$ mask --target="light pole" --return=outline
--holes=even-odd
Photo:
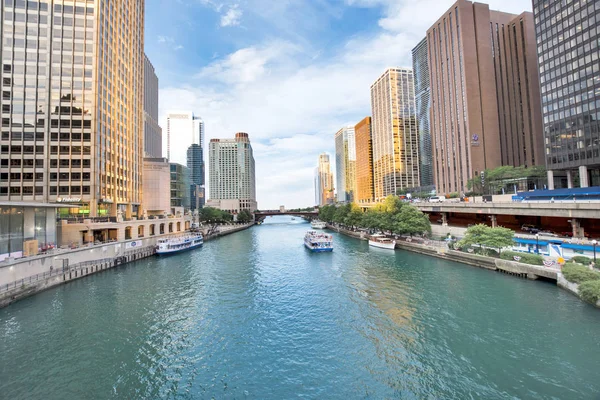
[[[597,240],[592,240],[593,250],[594,265],[595,263],[596,265],[596,246],[598,242]]]
[[[535,235],[536,239],[536,254],[539,254],[539,234],[536,233]]]

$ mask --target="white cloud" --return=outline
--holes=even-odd
[[[324,151],[334,153],[333,135],[342,126],[356,123],[370,113],[370,86],[389,66],[412,66],[411,50],[425,34],[426,29],[452,4],[452,0],[346,0],[356,6],[367,7],[384,6],[385,14],[379,21],[377,32],[350,37],[344,45],[336,49],[318,49],[318,56],[311,43],[303,40],[270,40],[241,48],[201,68],[194,79],[181,86],[164,88],[161,92],[161,116],[169,109],[189,109],[202,116],[206,124],[207,138],[231,137],[238,131],[248,132],[252,141],[257,167],[257,195],[260,208],[271,209],[283,204],[288,208],[313,205],[313,176],[318,154]],[[491,8],[517,12],[530,9],[532,5],[526,0],[490,0]],[[283,7],[284,2],[278,2],[274,7]],[[271,8],[268,18],[274,18]],[[290,0],[286,3],[301,4]]]
[[[236,26],[240,24],[243,12],[238,5],[235,5],[230,7],[226,13],[221,16],[220,22],[220,26],[223,27]]]

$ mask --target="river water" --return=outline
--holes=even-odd
[[[136,262],[49,290],[0,310],[0,399],[218,398],[286,399],[291,398],[353,399],[357,398],[448,399],[597,399],[600,392],[600,312],[550,283],[534,282],[407,252],[368,248],[367,243],[335,234],[335,252],[312,254],[303,248],[302,239],[309,225],[278,216],[266,224],[206,243],[202,249],[167,258],[153,258]]]

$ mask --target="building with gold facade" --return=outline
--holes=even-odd
[[[319,154],[318,165],[315,170],[315,205],[320,206],[333,203],[334,199],[333,175],[331,171],[330,156],[326,153]]]
[[[419,149],[413,76],[413,71],[409,68],[390,68],[383,73],[371,87],[372,125],[373,166],[374,176],[374,201],[379,202],[389,195],[395,195],[398,190],[419,186]]]
[[[347,126],[336,132],[335,137],[336,165],[336,190],[338,202],[353,202],[356,191],[356,151],[354,126]]]
[[[373,163],[372,144],[371,117],[366,117],[358,123],[355,127],[356,157],[356,171],[357,193],[355,200],[358,204],[368,204],[372,202],[374,197],[373,180]]]
[[[26,2],[2,1],[0,8],[2,24],[0,56],[2,65],[1,132],[0,201],[74,204],[80,206],[69,210],[83,216],[116,216],[120,210],[126,217],[141,213],[144,121],[143,95],[144,91],[144,0],[69,0]]]

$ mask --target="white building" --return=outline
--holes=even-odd
[[[193,112],[185,111],[179,112],[170,112],[167,116],[167,135],[166,139],[167,157],[169,161],[183,165],[187,165],[187,149],[193,144],[198,144],[204,149],[204,123],[201,118],[194,116]]]
[[[213,207],[236,214],[240,211],[245,209],[253,212],[257,209],[255,179],[255,163],[249,138],[247,133],[236,133],[235,139],[211,139],[209,146],[209,189],[210,193],[207,206]]]

